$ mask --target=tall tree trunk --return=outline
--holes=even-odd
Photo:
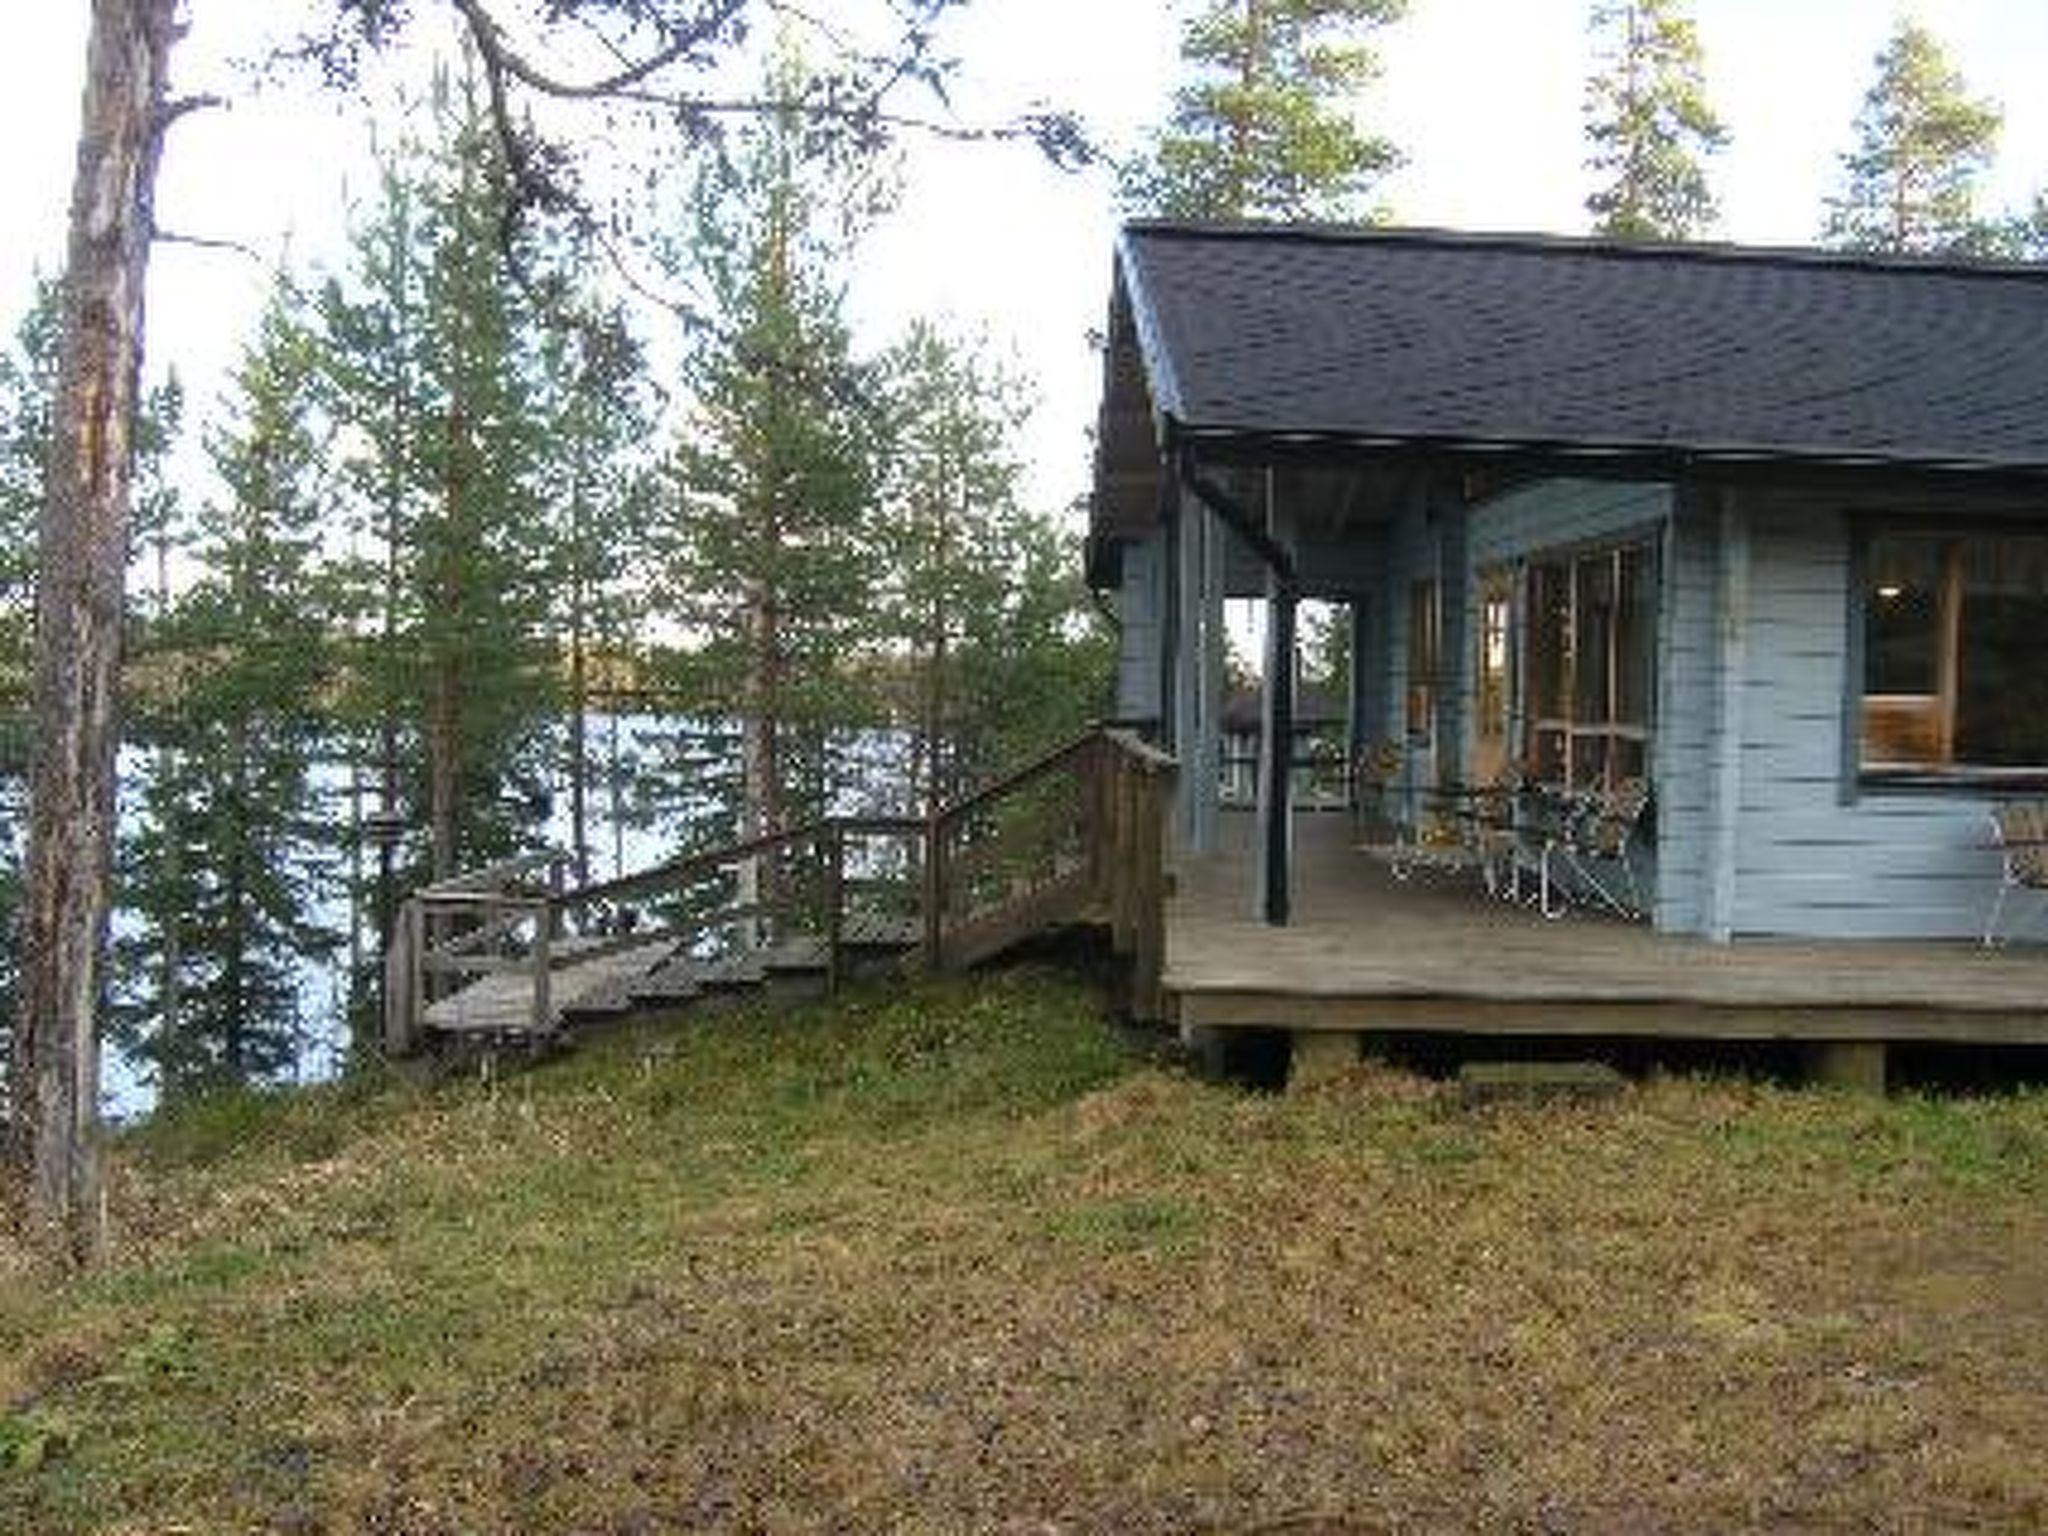
[[[434,645],[426,730],[431,878],[438,882],[457,873],[463,746],[463,649],[451,638],[461,633],[459,616],[465,607],[465,577],[453,545],[460,539],[467,514],[467,412],[459,399],[448,412],[445,425],[446,464],[443,473],[442,537],[435,558],[436,579],[433,587],[441,615],[442,639]]]
[[[781,706],[780,630],[775,597],[767,582],[750,583],[744,620],[748,641],[741,746],[744,805],[741,834],[745,837],[758,837],[779,829],[784,819],[782,772],[778,718]]]
[[[168,57],[177,33],[174,0],[94,0],[69,229],[56,407],[39,544],[35,735],[22,937],[22,973],[15,1039],[13,1156],[29,1167],[32,1219],[76,1261],[90,1257],[100,1237],[97,1135],[98,1037],[115,813],[116,693],[127,547],[133,429],[144,331],[144,291],[166,110]]]
[[[457,833],[461,743],[458,662],[452,655],[444,655],[437,660],[431,682],[426,733],[429,813],[430,878],[441,882],[457,873]]]
[[[780,829],[784,823],[783,772],[779,717],[781,706],[780,629],[775,595],[768,581],[749,582],[744,615],[748,653],[741,727],[741,754],[743,807],[741,836],[754,839]],[[741,874],[740,901],[762,915],[773,910],[779,897],[775,857],[771,854],[748,861]],[[770,924],[759,914],[749,923],[753,943],[765,942]]]

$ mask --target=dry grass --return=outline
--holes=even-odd
[[[0,1530],[901,1530],[905,1531],[2035,1529],[2048,1523],[2048,1098],[1877,1103],[1723,1082],[1651,1081],[1609,1106],[1464,1114],[1427,1084],[1382,1068],[1292,1099],[1215,1089],[1122,1056],[1075,984],[1030,972],[622,1038],[488,1093],[471,1084],[229,1104],[139,1138],[122,1159],[127,1253],[108,1273],[62,1290],[0,1296]]]

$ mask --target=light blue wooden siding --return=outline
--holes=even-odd
[[[1653,923],[1661,931],[1698,934],[1707,931],[1712,802],[1710,784],[1720,674],[1716,646],[1718,540],[1713,506],[1703,498],[1677,496],[1661,547],[1658,628],[1658,716],[1652,748],[1652,780],[1655,787],[1657,866]]]
[[[1743,733],[1733,919],[1736,934],[1823,937],[1963,937],[1979,932],[1997,874],[1997,856],[1984,847],[1989,799],[1975,794],[1862,791],[1844,783],[1843,748],[1849,690],[1850,530],[1842,511],[1808,501],[1759,495],[1748,497],[1751,549],[1749,637],[1743,686]]]
[[[1121,554],[1121,581],[1117,596],[1117,609],[1121,627],[1116,705],[1119,718],[1157,720],[1161,715],[1161,557],[1164,541],[1157,535],[1126,543]]]
[[[1375,740],[1401,744],[1407,761],[1403,776],[1409,788],[1409,816],[1417,814],[1421,787],[1435,779],[1433,754],[1409,740],[1406,722],[1406,701],[1411,669],[1409,646],[1411,583],[1438,574],[1439,558],[1436,533],[1419,502],[1400,511],[1387,526],[1384,541],[1386,557],[1378,588],[1379,636],[1383,654],[1385,687],[1378,699],[1378,729],[1369,733]]]
[[[1671,504],[1671,487],[1660,483],[1551,480],[1536,483],[1485,502],[1471,511],[1468,539],[1469,566],[1472,571],[1548,549],[1611,541],[1630,532],[1654,529],[1665,521]]]

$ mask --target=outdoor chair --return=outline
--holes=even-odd
[[[1521,889],[1521,876],[1525,862],[1519,803],[1524,789],[1524,776],[1517,763],[1505,764],[1492,780],[1472,795],[1463,815],[1467,845],[1477,862],[1486,893],[1501,900],[1519,900]]]
[[[1353,792],[1360,839],[1376,826],[1400,828],[1404,820],[1397,812],[1396,791],[1405,763],[1405,754],[1398,743],[1384,742],[1360,752],[1354,766]]]
[[[2028,800],[2008,802],[1995,807],[1989,815],[1994,843],[2001,855],[2000,877],[1983,936],[1983,946],[1992,949],[2005,941],[1998,930],[2010,895],[2016,888],[2048,893],[2048,801]]]
[[[1629,778],[1608,790],[1595,792],[1584,799],[1566,821],[1565,836],[1558,847],[1578,889],[1593,895],[1618,916],[1634,919],[1643,915],[1644,906],[1632,859],[1632,848],[1650,801],[1648,785],[1640,778]]]

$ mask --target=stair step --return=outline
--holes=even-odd
[[[635,979],[631,990],[635,1000],[656,1004],[682,1003],[692,1001],[701,994],[702,989],[694,963],[687,960],[670,960],[646,975]]]
[[[748,990],[761,986],[766,981],[766,970],[750,956],[705,964],[698,968],[696,978],[701,990],[709,992]]]

